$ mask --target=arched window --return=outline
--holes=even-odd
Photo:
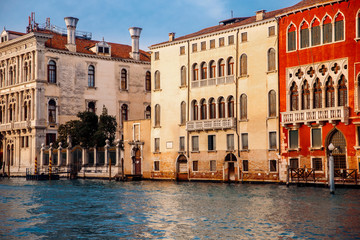
[[[121,125],[123,128],[124,124],[125,123],[123,122],[128,120],[128,106],[125,104],[124,103],[121,107]]]
[[[192,103],[192,120],[196,121],[197,119],[198,121],[198,104],[196,100],[193,100]]]
[[[303,22],[302,26],[301,24],[300,35],[300,44],[301,48],[305,48],[309,47],[309,27],[307,23],[305,22]]]
[[[305,80],[302,86],[302,91],[301,95],[302,99],[302,108],[303,110],[310,109],[310,94],[309,85],[307,80]]]
[[[320,25],[320,21],[318,19],[314,19],[312,23],[311,30],[311,42],[312,46],[316,46],[320,44],[321,34]]]
[[[27,102],[24,102],[23,111],[24,109],[24,120],[29,120],[27,119],[28,117],[28,113]]]
[[[56,83],[57,79],[56,78],[56,62],[52,60],[50,60],[48,64],[48,82],[51,83]]]
[[[360,109],[360,74],[358,76],[357,85],[357,89],[358,91],[357,90],[358,100],[358,109]]]
[[[150,119],[151,117],[151,107],[149,106],[147,106],[145,110],[145,119]]]
[[[332,25],[331,20],[329,16],[325,16],[325,18],[323,20],[323,44],[332,42]]]
[[[201,79],[207,79],[207,66],[206,62],[203,62],[201,65]]]
[[[230,96],[228,99],[228,116],[229,118],[233,118],[234,116],[234,100],[233,96]]]
[[[336,16],[335,21],[335,41],[339,41],[344,40],[344,16],[340,13]]]
[[[88,103],[88,111],[91,112],[95,113],[96,111],[95,104],[96,103],[92,101]]]
[[[93,65],[90,65],[88,68],[88,87],[95,87],[95,69]]]
[[[218,72],[218,77],[223,77],[225,73],[225,64],[223,59],[220,59],[218,63],[219,63]]]
[[[183,100],[183,102],[181,102],[180,111],[180,124],[185,124],[186,122],[186,104]]]
[[[212,97],[209,101],[209,118],[211,119],[215,119],[216,117],[216,105],[214,97],[213,99]]]
[[[321,84],[319,79],[316,79],[315,83],[314,84],[314,90],[313,94],[314,94],[313,100],[314,102],[313,108],[321,108],[322,106],[322,93]]]
[[[25,82],[28,81],[29,73],[28,68],[28,64],[29,63],[25,62],[24,67],[24,80]]]
[[[161,72],[157,71],[155,73],[155,85],[154,83],[155,90],[159,90],[160,88],[160,73]]]
[[[151,75],[150,71],[147,71],[145,77],[145,90],[147,91],[151,91]]]
[[[240,97],[240,119],[242,120],[246,120],[247,118],[247,98],[246,94],[242,94]]]
[[[199,78],[199,73],[198,66],[195,62],[195,65],[194,63],[192,67],[193,81],[197,81]]]
[[[200,102],[200,119],[203,120],[207,119],[207,106],[205,98],[204,100],[203,98]]]
[[[293,82],[292,87],[290,89],[291,93],[290,94],[290,107],[291,111],[297,111],[298,109],[298,88],[295,82]]]
[[[223,97],[220,97],[218,100],[218,117],[221,118],[225,118],[225,101]]]
[[[12,85],[13,84],[14,74],[14,70],[12,69],[15,69],[11,66],[9,69],[9,85]]]
[[[227,65],[227,75],[234,75],[234,60],[231,56],[228,60]]]
[[[183,66],[181,68],[181,86],[186,86],[186,77],[187,73],[186,68],[187,67]]]
[[[292,51],[296,50],[296,27],[292,24],[291,24],[288,29],[287,38],[288,36],[288,51]]]
[[[335,99],[334,90],[333,81],[331,77],[329,77],[327,82],[326,83],[326,107],[335,107]]]
[[[242,54],[240,58],[240,76],[246,76],[247,74],[247,56],[246,54]]]
[[[268,71],[275,71],[276,69],[276,56],[275,49],[271,48],[268,51],[267,55],[268,59]]]
[[[268,101],[269,107],[268,105],[269,111],[269,117],[276,117],[276,92],[274,90],[270,90],[272,91],[269,91],[268,96]]]
[[[216,76],[216,65],[214,60],[211,60],[209,64],[210,72],[210,76],[208,77],[212,78],[215,78]]]
[[[357,38],[360,38],[360,11],[359,9],[357,16]]]
[[[127,71],[126,69],[122,69],[121,72],[121,90],[126,90],[127,88]]]
[[[347,92],[346,81],[344,75],[342,75],[338,83],[338,105],[341,106],[346,106],[347,104]]]
[[[56,123],[56,103],[52,98],[48,103],[48,122],[51,123]]]

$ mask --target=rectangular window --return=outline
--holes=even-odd
[[[160,152],[160,138],[155,138],[154,141],[155,146],[154,147],[154,151],[156,152]]]
[[[311,28],[311,32],[312,38],[311,36],[312,42],[312,46],[315,46],[320,44],[320,26],[315,26]]]
[[[246,42],[247,40],[247,32],[243,32],[242,34],[241,32],[241,42]]]
[[[29,136],[26,136],[25,139],[25,146],[26,148],[29,147]]]
[[[288,35],[288,51],[292,51],[296,50],[296,33],[294,30],[293,32],[289,32]]]
[[[221,37],[220,39],[219,37],[219,47],[221,47],[225,45],[224,38],[225,37]]]
[[[320,171],[324,170],[322,168],[322,159],[320,158],[313,158],[312,161],[312,168],[316,171]]]
[[[243,150],[247,150],[248,148],[248,133],[243,133],[241,134],[242,148]]]
[[[197,43],[193,43],[195,44],[192,44],[192,52],[197,52]]]
[[[294,158],[292,159],[290,159],[290,167],[289,165],[290,169],[295,169],[299,167],[299,164],[298,159]]]
[[[155,60],[159,60],[159,52],[155,52]]]
[[[248,171],[248,160],[244,160],[242,161],[243,165],[243,171]]]
[[[234,149],[234,134],[227,134],[227,151],[233,151]]]
[[[193,161],[193,170],[194,172],[198,171],[198,161]]]
[[[204,41],[202,42],[201,43],[201,51],[207,50],[206,49],[206,42]]]
[[[315,148],[320,148],[322,145],[321,133],[321,129],[319,128],[315,128],[311,130],[312,136],[311,135],[312,139],[312,147]]]
[[[184,55],[185,53],[185,46],[181,46],[180,49],[180,55]]]
[[[199,151],[199,136],[192,136],[192,151]]]
[[[183,136],[179,138],[179,151],[183,152],[184,150],[185,152],[185,136],[184,138]]]
[[[216,160],[210,160],[210,170],[211,172],[215,172],[216,170]]]
[[[21,137],[21,148],[24,148],[25,146],[25,137]]]
[[[269,132],[269,149],[277,149],[276,134],[276,132]]]
[[[277,172],[277,161],[275,160],[270,160],[270,172]]]
[[[213,151],[216,150],[216,136],[214,135],[208,135],[208,149],[209,151]]]
[[[52,143],[55,143],[56,139],[56,134],[54,133],[47,133],[46,136],[46,145],[49,146],[51,142]]]
[[[297,149],[298,147],[298,130],[290,130],[289,133],[289,145],[290,149]]]
[[[234,43],[234,35],[230,35],[232,36],[228,36],[228,45],[233,45]]]
[[[154,171],[160,171],[160,161],[154,161]]]
[[[335,41],[345,40],[344,39],[344,22],[343,20],[341,21],[336,21],[335,24]]]
[[[268,32],[269,38],[271,36],[275,36],[275,26],[272,26],[268,28]]]
[[[210,40],[210,49],[216,48],[215,47],[215,40]]]
[[[309,47],[309,29],[307,28],[305,29],[301,29],[300,33],[301,37],[301,48],[305,48]]]
[[[323,25],[323,43],[328,43],[332,42],[332,23],[328,23]]]

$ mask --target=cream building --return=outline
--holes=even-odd
[[[103,107],[107,108],[109,115],[115,116],[118,124],[117,138],[122,138],[123,130],[123,120],[150,118],[150,92],[151,88],[150,57],[148,53],[139,50],[139,41],[141,28],[129,28],[133,46],[91,40],[91,33],[76,31],[77,18],[65,17],[66,30],[50,24],[49,18],[43,26],[35,23],[33,13],[26,33],[19,33],[3,29],[1,34],[0,53],[0,127],[1,138],[0,155],[5,164],[6,172],[10,171],[12,175],[25,175],[26,168],[34,167],[35,157],[39,158],[40,150],[46,148],[57,139],[57,127],[67,121],[75,119],[78,112],[88,110],[101,114]],[[101,165],[95,156],[91,163],[84,157],[80,160],[85,165]],[[67,159],[59,159],[52,165],[60,166],[70,164]],[[42,167],[49,163],[38,160],[38,166]]]
[[[270,12],[258,11],[255,16],[247,18],[233,18],[221,22],[217,25],[176,39],[174,33],[169,33],[169,41],[151,46],[152,90],[151,108],[153,112],[151,135],[152,167],[152,178],[192,180],[244,181],[248,180],[275,181],[279,180],[278,169],[278,152],[279,114],[277,108],[278,102],[277,43],[277,23],[275,17],[277,11]]]

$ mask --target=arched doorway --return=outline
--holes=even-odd
[[[225,160],[225,181],[235,181],[236,179],[235,163],[237,160],[236,156],[234,154],[230,153],[226,155]]]
[[[339,130],[335,129],[334,131],[330,133],[328,137],[327,145],[328,147],[331,142],[335,147],[335,149],[333,150],[332,154],[334,158],[334,168],[337,169],[346,169],[347,167],[346,154],[346,140],[344,136]]]
[[[134,168],[134,174],[137,175],[141,175],[141,152],[139,148],[138,148],[133,151],[135,151],[134,162],[133,160]]]
[[[179,181],[187,181],[188,179],[188,170],[187,159],[183,154],[178,157],[176,167],[176,173],[177,171],[176,179]]]

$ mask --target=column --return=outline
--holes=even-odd
[[[87,150],[88,149],[82,148],[82,165],[84,166],[88,163],[87,158]]]
[[[314,89],[312,88],[309,89],[310,93],[310,109],[314,109]]]
[[[43,142],[41,145],[40,160],[40,167],[43,167],[45,159],[44,158],[44,153],[45,147]]]
[[[321,87],[322,95],[322,100],[321,98],[322,104],[322,108],[325,108],[326,104],[326,99],[325,95],[326,95],[325,87],[323,86]]]
[[[31,114],[29,111],[30,116],[29,117],[30,120],[36,120],[34,119],[35,103],[35,89],[31,89],[30,91],[31,91]]]
[[[95,145],[93,149],[94,153],[94,166],[96,167],[98,163],[96,162],[98,162],[97,159],[97,146]]]
[[[336,84],[338,83],[334,84],[334,95],[335,93],[334,106],[337,107],[338,107],[338,102],[339,104],[338,97],[339,97],[338,94],[338,84]]]
[[[32,54],[31,69],[31,77],[29,76],[30,79],[28,80],[32,80],[37,79],[37,72],[35,75],[35,64],[37,57],[38,52],[37,51],[33,51]]]
[[[109,165],[109,152],[110,142],[107,138],[106,141],[106,145],[104,146],[105,152],[105,154],[104,165],[107,166]]]
[[[58,166],[61,166],[63,161],[61,152],[62,150],[62,144],[63,143],[59,142],[58,153]]]
[[[118,139],[116,141],[116,162],[115,166],[119,167],[120,166],[120,162],[121,156],[120,157],[121,151],[120,153],[121,149],[121,141],[122,140]]]

